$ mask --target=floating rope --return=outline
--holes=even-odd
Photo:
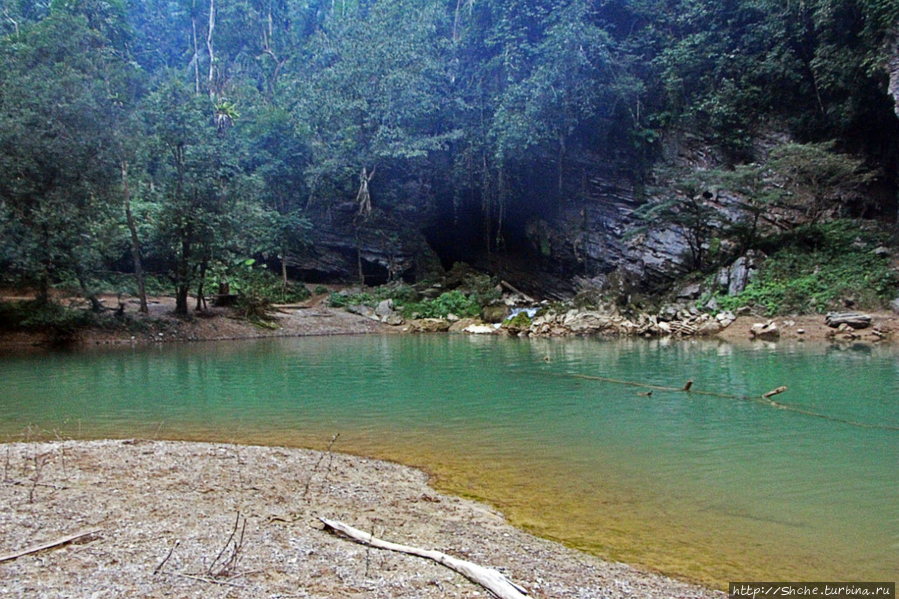
[[[674,392],[751,402],[808,416],[861,428],[872,429],[899,431],[899,426],[866,423],[845,419],[782,403],[771,400],[770,397],[785,392],[787,387],[780,387],[760,396],[742,396],[711,391],[703,391],[692,388],[693,380],[688,381],[683,387],[670,387],[597,376],[567,373],[546,373],[556,376],[598,381],[651,390],[640,395],[649,397],[653,391]]]

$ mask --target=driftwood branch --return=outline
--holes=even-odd
[[[0,556],[0,562],[11,561],[23,556],[35,553],[48,549],[64,545],[87,536],[92,535],[100,531],[100,528],[93,528],[80,531],[74,534],[63,537],[50,542],[38,545],[10,554]]]
[[[377,548],[413,555],[430,559],[449,568],[488,590],[494,594],[500,599],[522,599],[527,596],[527,591],[509,580],[498,571],[488,568],[435,551],[397,544],[376,538],[371,535],[340,522],[323,518],[319,518],[324,524],[326,530],[344,535],[362,544]]]

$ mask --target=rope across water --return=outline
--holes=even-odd
[[[799,407],[781,403],[771,400],[769,396],[784,392],[786,388],[780,388],[760,396],[744,396],[710,391],[698,390],[692,387],[692,380],[682,387],[672,387],[662,386],[598,376],[570,373],[546,373],[555,376],[591,380],[657,391],[683,393],[750,402],[766,406],[797,413],[816,418],[861,428],[899,431],[899,426],[865,423],[832,416]]]

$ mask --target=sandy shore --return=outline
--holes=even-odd
[[[583,554],[514,529],[494,510],[474,502],[439,494],[429,487],[426,474],[401,465],[351,456],[295,449],[214,444],[129,440],[84,442],[18,443],[0,446],[0,459],[4,464],[0,498],[0,555],[10,554],[87,529],[98,532],[67,544],[0,563],[0,595],[19,597],[373,597],[487,597],[487,591],[445,567],[422,558],[368,548],[324,531],[318,516],[336,519],[393,542],[431,549],[497,569],[529,591],[531,597],[723,597],[721,593]],[[240,531],[231,538],[238,518]]]

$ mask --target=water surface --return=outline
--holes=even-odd
[[[308,338],[172,346],[0,358],[0,440],[32,438],[151,437],[323,447],[339,432],[335,449],[394,459],[428,469],[441,489],[490,501],[519,526],[603,556],[720,586],[732,580],[896,580],[899,567],[899,356],[893,348],[756,344],[738,347],[716,342],[612,341],[589,339],[540,340],[428,335]],[[693,378],[693,392],[655,390],[585,377],[599,377],[676,388]],[[774,400],[790,409],[745,400],[784,384],[790,389]]]

